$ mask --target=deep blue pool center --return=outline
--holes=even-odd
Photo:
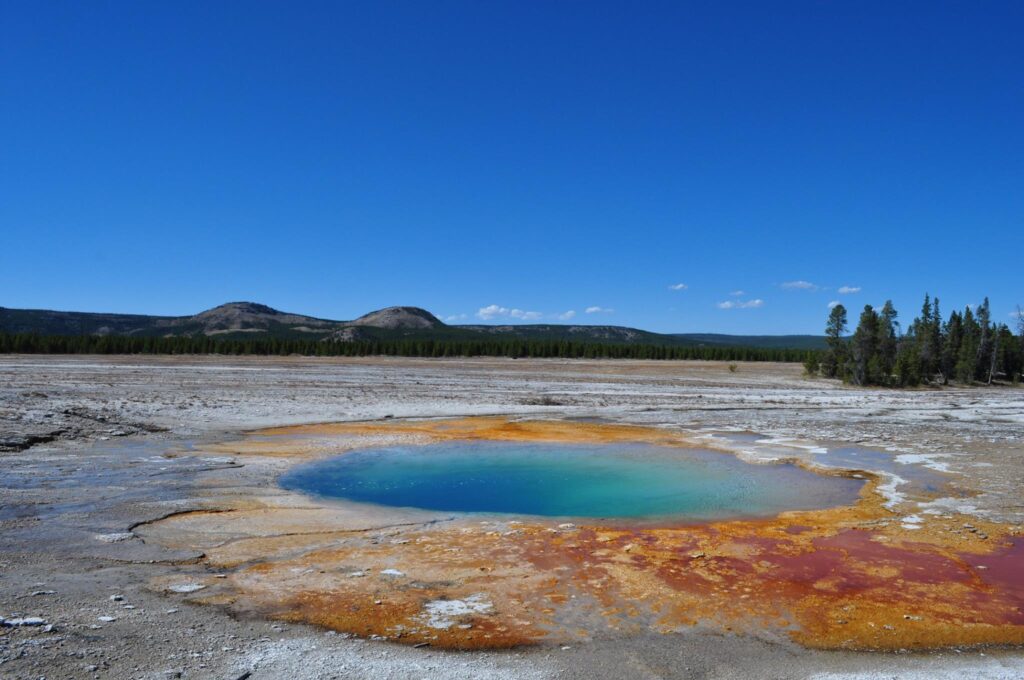
[[[323,497],[378,505],[458,513],[480,513],[577,518],[661,518],[705,520],[773,516],[782,511],[834,507],[855,502],[864,480],[817,474],[792,464],[750,464],[728,453],[700,449],[636,444],[583,444],[487,442],[471,441],[357,450],[296,467],[280,478],[282,487]]]

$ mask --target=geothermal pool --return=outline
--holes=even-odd
[[[816,474],[791,464],[751,465],[730,454],[700,449],[642,444],[581,444],[489,442],[471,441],[357,450],[294,468],[280,478],[282,487],[319,496],[363,503],[436,511],[578,518],[706,520],[773,516],[783,511],[827,508],[855,503],[864,480]]]

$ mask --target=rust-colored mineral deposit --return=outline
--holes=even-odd
[[[208,488],[210,512],[184,513],[138,529],[148,541],[203,550],[208,567],[228,573],[213,589],[196,592],[196,599],[293,621],[303,621],[350,633],[449,648],[497,648],[643,631],[673,632],[697,624],[738,632],[788,636],[806,647],[885,650],[1024,642],[1024,541],[1005,526],[953,514],[927,516],[913,531],[903,526],[899,510],[886,507],[874,476],[868,480],[856,505],[826,510],[784,513],[772,519],[685,525],[562,523],[534,518],[448,517],[324,503],[278,490],[241,497],[219,495],[216,485]],[[515,422],[498,417],[454,420],[331,424],[262,430],[244,439],[209,447],[255,463],[262,458],[303,460],[380,442],[429,442],[453,439],[573,442],[637,442],[681,446],[694,445],[684,434],[661,429],[556,421]]]

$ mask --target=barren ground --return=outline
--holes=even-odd
[[[306,538],[270,566],[252,570],[254,560],[272,538],[278,551],[310,516],[278,521],[296,502],[273,481],[294,459],[253,449],[254,443],[309,458],[326,435],[312,429],[242,437],[255,428],[329,422],[350,423],[329,436],[335,448],[391,440],[420,419],[498,416],[534,420],[579,420],[644,426],[676,436],[710,440],[751,459],[784,455],[812,464],[845,462],[829,458],[850,445],[883,452],[854,466],[879,473],[879,515],[846,517],[844,522],[874,522],[897,544],[911,534],[972,555],[999,554],[995,544],[1016,546],[1024,514],[1024,390],[1012,388],[888,391],[857,389],[802,377],[796,364],[740,364],[736,374],[720,363],[607,361],[68,357],[0,357],[0,619],[43,624],[0,626],[0,678],[294,678],[894,677],[1022,677],[1024,657],[1016,648],[947,645],[937,650],[900,653],[810,649],[780,631],[745,629],[734,632],[700,616],[669,633],[652,625],[598,634],[585,611],[560,614],[560,628],[575,620],[590,631],[571,642],[546,630],[537,644],[505,651],[456,652],[349,637],[305,622],[333,622],[266,608],[267,582],[282,584],[289,559],[307,558]],[[368,556],[368,546],[337,542],[332,532],[357,530],[378,543],[415,544],[424,528],[396,529],[395,513],[326,513],[317,507],[320,534],[331,537],[322,546]],[[278,506],[265,520],[209,522],[219,513],[260,512]],[[938,473],[948,482],[941,493],[921,494],[913,483]],[[1015,609],[1001,639],[1011,640],[1021,627]],[[1019,569],[1006,577],[1010,588],[1022,587]],[[999,591],[974,571],[979,589]],[[463,517],[442,531],[469,529]],[[250,546],[229,559],[226,546]],[[191,584],[205,587],[192,593],[173,590]],[[761,437],[731,438],[729,433],[758,433]],[[411,561],[413,552],[388,554]],[[382,583],[385,596],[399,587]]]

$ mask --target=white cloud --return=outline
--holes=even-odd
[[[569,310],[565,312],[557,315],[557,318],[564,321],[574,318],[576,314],[575,310]]]
[[[669,289],[675,291],[680,291],[687,290],[688,286],[683,283],[677,283],[668,286]]]
[[[793,290],[810,290],[814,291],[819,290],[819,286],[810,282],[802,280],[796,280],[794,281],[785,282],[779,285],[784,289]]]
[[[460,314],[456,314],[445,317],[445,322],[450,322],[464,320],[468,318],[467,314],[462,313]]]
[[[480,308],[477,313],[478,317],[484,320],[490,320],[498,316],[507,315],[509,309],[492,304],[486,307]]]
[[[479,309],[476,315],[483,320],[490,320],[501,317],[508,317],[521,320],[534,320],[539,319],[543,316],[540,312],[532,311],[527,311],[516,308],[508,308],[493,304]]]
[[[845,286],[840,287],[837,292],[840,294],[853,294],[858,293],[863,289],[859,286]]]
[[[590,306],[585,309],[585,313],[589,314],[600,313],[613,313],[615,309],[609,308],[605,308],[598,306]]]
[[[739,297],[745,295],[745,291],[741,290],[734,290],[728,295],[735,297]]]
[[[743,300],[727,301],[721,302],[717,304],[718,308],[723,309],[742,309],[759,308],[764,305],[764,301],[761,299],[751,299],[753,300],[741,301]]]
[[[828,303],[828,309],[832,309],[841,304],[839,300],[833,300]]]

